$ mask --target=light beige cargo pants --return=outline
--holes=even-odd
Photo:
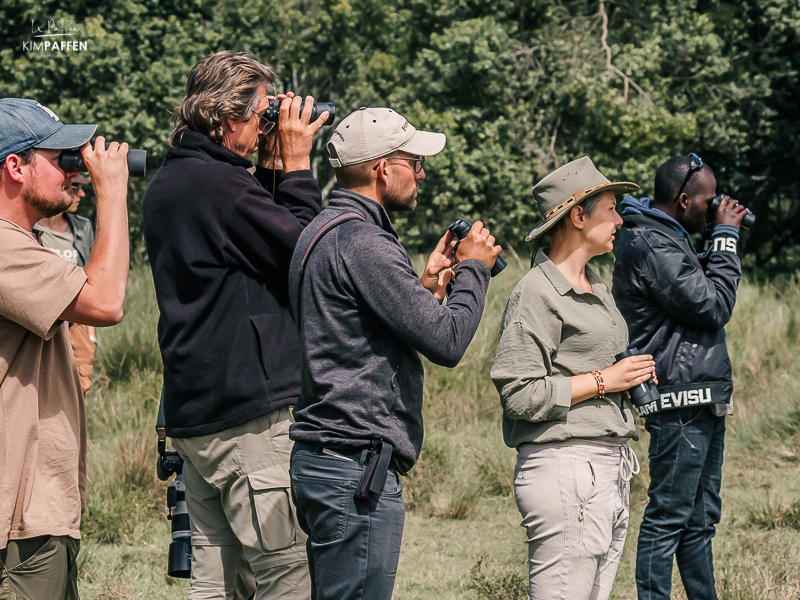
[[[612,443],[589,439],[572,439],[564,442],[522,445],[519,450],[514,482],[515,499],[528,535],[529,563],[529,596],[531,600],[607,600],[610,595],[625,542],[629,517],[629,482],[633,474],[638,472],[638,463],[632,449],[626,444]]]
[[[289,463],[292,444],[288,436],[290,420],[289,408],[285,407],[263,417],[215,434],[190,438],[173,438],[172,443],[185,462],[183,473],[192,532],[192,573],[189,600],[240,600],[255,592],[255,599],[306,600],[310,599],[310,581],[305,547],[306,537],[298,526],[290,491]]]

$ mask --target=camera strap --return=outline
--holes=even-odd
[[[638,413],[642,416],[647,416],[665,411],[728,403],[727,397],[724,393],[725,384],[718,382],[687,384],[659,387],[659,398],[650,402],[634,403]]]
[[[357,219],[366,222],[365,218],[358,213],[350,212],[337,214],[331,211],[331,216],[320,223],[311,223],[317,228],[303,248],[301,240],[296,247],[290,269],[290,274],[297,268],[298,274],[294,286],[290,275],[290,300],[292,304],[295,321],[299,323],[300,304],[305,268],[311,254],[323,237],[332,230],[345,222]],[[299,265],[295,266],[299,258]]]

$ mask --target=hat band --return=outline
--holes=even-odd
[[[547,222],[558,215],[565,210],[570,208],[590,195],[598,189],[610,183],[607,181],[600,184],[586,188],[577,192],[560,203],[543,215],[543,223]]]

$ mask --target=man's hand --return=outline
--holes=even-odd
[[[309,123],[314,101],[313,97],[307,95],[302,113],[300,111],[301,98],[297,96],[290,97],[288,92],[287,97],[281,102],[278,125],[280,144],[280,150],[283,164],[284,172],[307,170],[311,168],[309,155],[312,147],[313,136],[324,124],[328,117],[328,112],[323,113],[314,123]]]
[[[104,136],[97,136],[93,147],[88,143],[81,148],[81,153],[88,170],[92,178],[92,185],[96,193],[98,203],[110,198],[127,198],[127,184],[129,176],[127,163],[128,143],[111,142],[109,148],[105,149],[105,140]]]
[[[738,228],[741,224],[743,217],[750,211],[738,202],[738,200],[733,199],[726,195],[721,199],[720,204],[717,210],[715,220],[715,225],[732,225]]]
[[[279,131],[276,123],[270,132],[259,136],[258,155],[258,164],[260,167],[274,170],[283,170],[283,164],[280,152],[280,146],[278,137]],[[276,96],[268,96],[269,99],[276,99],[281,100],[294,97],[294,93],[290,91],[285,94],[279,94]]]
[[[424,271],[421,277],[421,281],[424,287],[433,293],[434,297],[439,301],[444,299],[446,292],[446,287],[454,275],[451,268],[455,263],[453,256],[453,248],[455,236],[449,229],[444,236],[439,240],[435,249],[429,257]]]
[[[485,263],[490,269],[493,267],[497,257],[502,250],[501,246],[495,244],[495,238],[491,236],[488,229],[484,228],[482,221],[475,221],[473,224],[467,237],[460,241],[459,246],[455,255],[456,262],[460,262],[467,259],[476,259]]]

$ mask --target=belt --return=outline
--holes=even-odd
[[[369,448],[360,449],[325,447],[300,442],[296,442],[295,446],[309,450],[316,455],[327,455],[342,459],[352,461],[365,466],[364,471],[359,481],[355,494],[356,499],[368,499],[371,494],[380,494],[383,490],[389,468],[395,470],[392,464],[392,458],[393,446],[387,442],[381,441],[374,441]]]

